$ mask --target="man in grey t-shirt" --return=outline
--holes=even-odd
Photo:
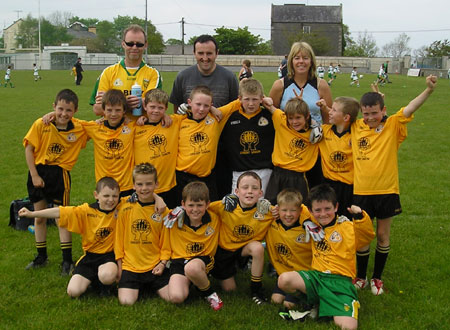
[[[180,72],[175,79],[169,101],[174,105],[174,113],[180,104],[186,103],[190,93],[193,88],[199,85],[205,85],[209,87],[213,94],[213,103],[215,107],[220,107],[238,98],[238,82],[236,76],[230,71],[219,65],[215,62],[218,55],[217,43],[213,37],[208,35],[201,35],[194,41],[194,55],[198,63]]]

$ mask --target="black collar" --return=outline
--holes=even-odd
[[[98,201],[89,205],[90,207],[99,211],[103,213],[108,214],[114,211],[115,209],[115,208],[109,211],[104,210],[100,209]]]
[[[275,221],[282,226],[286,231],[293,228],[301,226],[299,220],[299,219],[290,226],[288,226],[284,225],[282,221],[279,219]]]
[[[125,117],[123,118],[122,119],[119,124],[115,126],[111,126],[107,120],[106,120],[103,122],[105,127],[109,128],[110,129],[115,130],[120,127],[123,123],[125,119]]]
[[[67,124],[67,127],[65,129],[61,129],[57,127],[55,122],[52,122],[52,123],[58,131],[59,132],[66,132],[71,130],[74,129],[74,125],[71,119]]]
[[[211,222],[211,218],[208,212],[205,212],[205,213],[201,220],[202,220],[202,222],[200,226],[196,227],[192,226],[191,223],[190,218],[189,218],[186,213],[185,216],[184,220],[185,224],[193,230],[196,231],[202,226],[207,223]]]

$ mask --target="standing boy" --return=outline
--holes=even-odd
[[[10,87],[13,88],[14,88],[14,87],[11,81],[11,65],[9,65],[6,71],[4,79],[5,79],[5,83],[4,87],[6,88],[9,82]]]
[[[42,79],[39,74],[38,68],[35,62],[33,65],[33,69],[34,81],[37,82],[37,81]]]
[[[77,61],[74,65],[76,73],[76,82],[75,80],[76,85],[80,85],[83,78],[82,72],[85,71],[82,68],[81,59],[82,58],[78,57]]]
[[[268,212],[270,204],[262,201],[257,208],[258,201],[263,195],[261,179],[255,172],[245,172],[238,178],[235,193],[237,195],[238,201],[230,196],[226,196],[232,199],[232,203],[218,201],[211,203],[210,210],[215,213],[220,217],[221,223],[219,239],[219,245],[215,258],[216,263],[212,273],[213,276],[221,281],[222,288],[226,291],[232,291],[236,289],[235,275],[236,273],[236,263],[245,265],[250,257],[252,257],[250,286],[251,290],[252,300],[259,305],[267,301],[263,292],[262,282],[264,263],[264,248],[261,242],[264,238],[273,219],[272,214]],[[267,205],[264,210],[263,204]]]
[[[208,188],[204,182],[194,181],[185,186],[182,193],[182,205],[185,213],[181,216],[183,221],[170,229],[165,227],[163,241],[162,258],[169,256],[171,260],[170,271],[171,275],[168,286],[170,301],[177,304],[184,302],[188,296],[191,282],[199,291],[201,296],[205,298],[210,304],[211,308],[217,311],[222,308],[223,304],[222,300],[218,297],[217,293],[211,288],[208,274],[214,265],[214,256],[216,252],[218,242],[220,221],[218,217],[213,213],[207,211],[210,203]],[[166,224],[170,228],[173,224]]]
[[[360,100],[363,118],[356,121],[351,128],[351,138],[353,153],[355,175],[354,190],[354,202],[366,210],[370,217],[377,219],[377,243],[373,275],[370,281],[371,288],[373,295],[381,295],[384,291],[381,278],[390,250],[390,235],[391,223],[394,216],[402,212],[399,195],[398,162],[398,148],[407,136],[407,129],[406,124],[412,120],[414,112],[425,102],[435,89],[438,77],[430,75],[426,78],[427,88],[407,105],[392,116],[386,116],[386,109],[382,95],[375,92],[365,93]],[[354,281],[355,287],[362,289],[369,285],[366,276],[370,251],[368,245],[357,252],[358,270],[357,277]]]
[[[84,253],[77,263],[67,288],[68,295],[73,298],[78,297],[85,292],[90,284],[97,281],[104,285],[109,286],[115,282],[117,277],[117,265],[115,261],[113,248],[117,217],[117,213],[115,209],[118,204],[119,198],[119,187],[116,181],[109,177],[104,177],[98,181],[94,192],[94,196],[97,202],[92,204],[85,204],[74,207],[57,207],[31,212],[24,208],[19,211],[20,216],[47,218],[60,218],[58,222],[59,227],[82,235],[82,246]]]
[[[76,163],[80,151],[86,144],[87,136],[82,126],[72,118],[78,107],[78,97],[73,91],[66,89],[58,93],[53,104],[55,120],[51,125],[44,125],[42,119],[36,120],[23,140],[27,165],[29,170],[27,186],[29,197],[36,211],[47,208],[48,203],[65,206],[69,204],[70,189],[71,185],[70,171]],[[42,218],[35,218],[35,234],[36,246],[38,254],[34,260],[27,265],[26,269],[41,267],[48,263],[46,238],[47,234],[46,219]],[[68,275],[73,267],[71,234],[60,226],[59,231],[63,260],[61,267],[61,275]]]
[[[351,82],[350,85],[353,85],[356,84],[358,88],[359,86],[359,80],[358,76],[357,69],[356,67],[353,67],[350,78],[351,78]]]
[[[170,255],[163,255],[161,251],[162,245],[163,218],[164,214],[159,214],[155,208],[155,199],[154,192],[158,184],[156,168],[147,162],[134,166],[133,175],[134,188],[138,198],[137,202],[126,202],[121,205],[117,222],[116,238],[114,247],[115,255],[118,264],[119,286],[118,294],[119,302],[124,305],[132,305],[137,301],[139,294],[147,287],[157,292],[160,297],[168,301],[169,297],[168,293],[169,271],[166,267]]]
[[[310,304],[319,304],[319,317],[326,316],[333,317],[335,324],[344,329],[357,329],[358,310],[360,306],[356,290],[352,284],[356,272],[355,257],[356,250],[362,246],[366,245],[375,237],[370,217],[357,206],[353,205],[348,209],[353,215],[353,222],[344,216],[338,217],[336,213],[338,205],[334,191],[328,184],[322,184],[311,189],[309,197],[309,204],[310,212],[320,225],[324,233],[324,239],[313,240],[312,249],[312,261],[311,270],[292,271],[281,274],[278,280],[278,287],[289,294],[298,291],[306,294]]]

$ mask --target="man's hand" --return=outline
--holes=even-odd
[[[106,93],[102,91],[98,91],[95,99],[96,100],[96,104],[102,104],[102,101],[103,95]]]
[[[184,216],[185,212],[183,208],[179,206],[175,208],[164,217],[164,226],[169,229],[172,228],[175,222],[178,221],[178,228],[180,228],[183,226]]]
[[[312,238],[315,242],[319,242],[322,241],[325,236],[325,234],[321,226],[317,225],[310,220],[306,220],[305,222],[304,220],[303,226],[306,232],[305,242],[309,242],[310,238]]]
[[[138,97],[134,95],[129,95],[125,98],[127,99],[127,103],[130,109],[134,109],[138,107],[139,106],[141,101],[142,101],[142,98]]]

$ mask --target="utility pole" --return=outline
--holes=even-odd
[[[13,11],[17,13],[17,19],[18,21],[20,17],[20,13],[24,11],[21,10],[15,10]]]
[[[145,33],[147,37],[146,43],[148,40],[148,34],[147,36],[148,31],[147,14],[147,0],[145,0]],[[146,58],[145,62],[148,63],[148,44],[145,50],[145,58]]]
[[[185,34],[184,31],[184,26],[185,20],[184,22],[184,17],[182,17],[181,22],[181,34],[182,50],[182,55],[184,55],[185,54],[184,49],[184,44],[185,46],[184,39]]]
[[[40,6],[40,0],[38,0],[38,35],[39,53],[39,69],[41,69],[42,60],[41,47],[41,23]]]

